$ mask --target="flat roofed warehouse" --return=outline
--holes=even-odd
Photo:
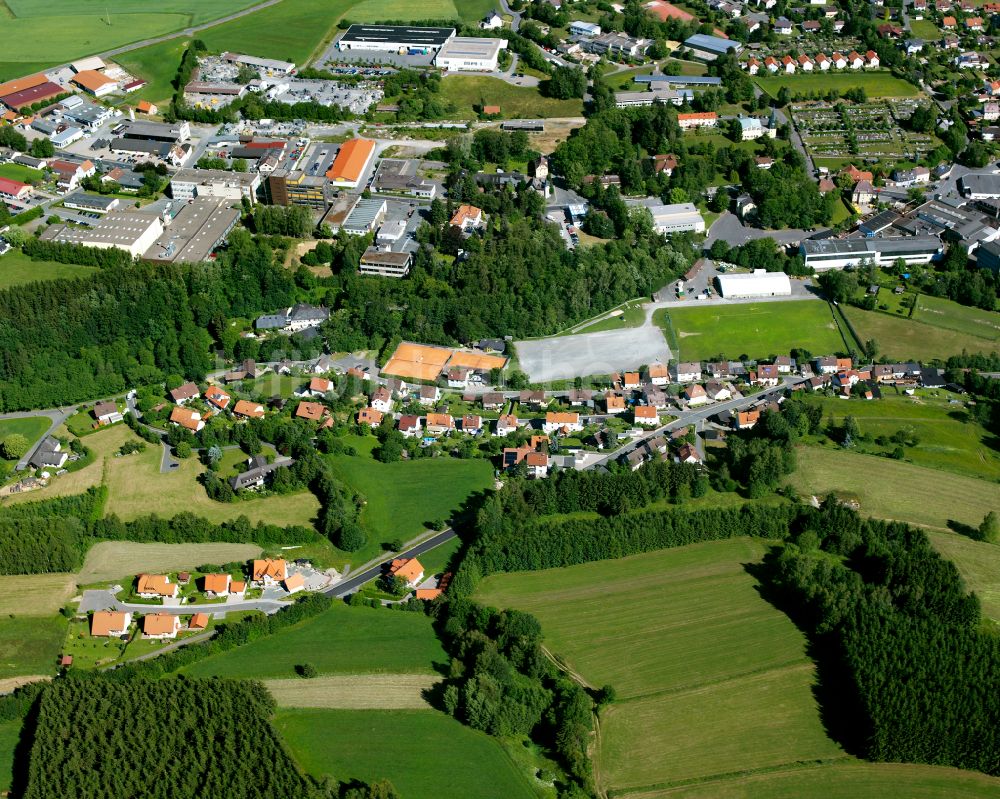
[[[455,28],[432,28],[399,26],[355,24],[350,26],[338,40],[336,46],[338,50],[359,50],[396,51],[402,48],[410,49],[437,50],[455,35]]]
[[[940,258],[943,253],[943,245],[940,239],[933,236],[912,236],[891,238],[838,239],[806,240],[800,246],[800,252],[804,257],[805,265],[820,271],[858,265],[864,261],[880,265],[889,265],[899,258],[908,264],[926,263]]]
[[[770,272],[758,269],[749,274],[720,274],[716,278],[721,296],[725,298],[744,298],[778,296],[791,296],[791,286],[788,276],[783,272]]]
[[[224,243],[229,233],[240,220],[240,210],[229,207],[229,200],[210,198],[199,198],[183,205],[169,225],[145,253],[144,257],[149,260],[164,262],[181,262],[194,263],[208,260],[213,251]]]
[[[65,225],[53,225],[40,236],[40,240],[51,240],[61,243],[78,244],[101,249],[116,248],[125,250],[137,257],[142,255],[163,232],[163,224],[159,215],[140,211],[122,211],[108,213],[92,229],[80,228],[70,228]]]
[[[452,37],[439,50],[434,63],[439,68],[451,71],[493,71],[497,69],[500,51],[507,48],[507,40],[492,38]]]

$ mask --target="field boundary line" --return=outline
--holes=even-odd
[[[16,17],[11,9],[4,0],[0,0],[0,17],[5,17],[11,19],[16,19]]]
[[[729,683],[774,672],[794,669],[800,667],[813,665],[813,661],[804,658],[777,664],[729,676],[721,680],[702,682],[678,688],[667,688],[638,695],[629,696],[616,700],[616,704],[623,704],[672,695],[682,695],[688,693],[695,693],[704,689],[725,685]]]

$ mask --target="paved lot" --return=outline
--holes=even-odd
[[[774,239],[779,245],[796,245],[813,234],[812,232],[791,229],[783,230],[767,230],[744,226],[738,217],[728,211],[719,217],[711,227],[704,245],[706,252],[716,240],[721,239],[731,246],[741,245],[751,240],[770,237]]]
[[[637,328],[548,338],[530,341],[514,342],[521,368],[534,383],[562,379],[571,379],[579,375],[606,374],[658,361],[666,362],[670,357],[670,351],[661,331],[657,327],[647,326]]]

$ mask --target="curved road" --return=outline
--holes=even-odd
[[[506,0],[499,0],[499,2],[502,12],[512,17],[511,26],[511,30],[516,32],[520,25],[521,17],[521,13],[515,11],[511,8]]]

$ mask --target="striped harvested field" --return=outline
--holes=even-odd
[[[330,675],[307,679],[289,679],[269,680],[264,682],[280,707],[289,707],[358,710],[373,709],[389,710],[426,709],[428,704],[422,695],[440,680],[437,676],[413,674],[379,674],[375,675]]]

